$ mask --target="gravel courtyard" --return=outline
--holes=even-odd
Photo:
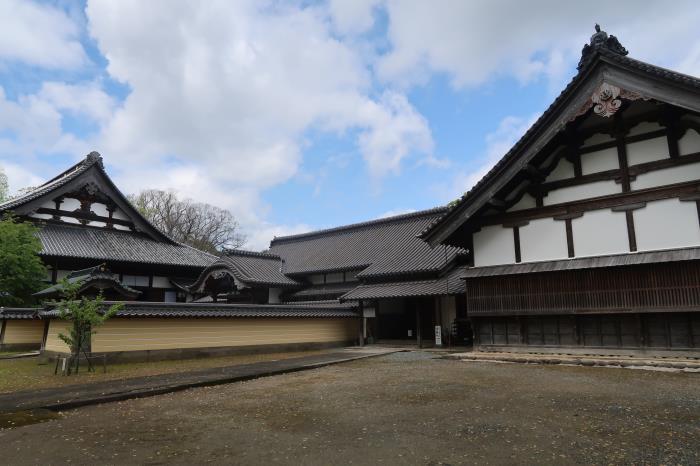
[[[700,374],[657,372],[620,369],[462,362],[440,359],[435,354],[412,352],[392,355],[269,378],[87,408],[63,413],[56,420],[0,431],[0,456],[3,464],[198,464],[208,462],[216,464],[581,464],[700,464]]]

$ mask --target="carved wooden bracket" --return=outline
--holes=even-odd
[[[586,113],[589,109],[593,108],[594,114],[602,117],[607,118],[613,115],[619,110],[622,105],[622,100],[634,101],[639,99],[650,100],[638,93],[626,90],[605,82],[602,82],[591,95],[574,116],[572,120]]]

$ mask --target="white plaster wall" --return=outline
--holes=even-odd
[[[613,147],[581,155],[581,169],[583,175],[619,168],[619,163],[618,159],[617,148]]]
[[[60,210],[71,211],[71,212],[75,210],[80,208],[80,203],[77,199],[71,198],[64,198],[60,205]]]
[[[473,234],[474,266],[484,266],[513,263],[515,262],[515,253],[513,232],[512,228],[505,228],[499,225],[485,227]]]
[[[41,205],[42,208],[53,209],[57,208],[55,202],[51,201],[47,201]]]
[[[88,222],[88,225],[94,227],[99,227],[103,228],[106,227],[106,223],[104,222],[95,221],[92,221]]]
[[[630,166],[669,158],[668,145],[667,139],[665,136],[628,144],[627,143],[626,150],[627,148],[628,165]]]
[[[631,128],[629,132],[628,131],[628,136],[633,136],[647,133],[664,129],[658,122],[643,122]]]
[[[127,286],[134,286],[147,287],[149,284],[149,276],[131,275],[123,275],[122,279],[122,283]]]
[[[80,221],[77,219],[73,217],[67,217],[64,216],[60,217],[61,221],[66,222],[64,223],[80,224]]]
[[[91,206],[91,211],[97,215],[99,216],[108,217],[109,213],[105,204],[99,203],[93,203]]]
[[[173,287],[170,281],[167,277],[161,276],[153,276],[153,280],[152,285],[153,288],[163,288],[167,289]]]
[[[692,129],[686,131],[683,137],[679,139],[678,143],[679,147],[679,155],[685,155],[700,152],[700,134]]]
[[[527,209],[536,207],[536,202],[535,198],[530,195],[525,193],[520,200],[509,209],[507,210],[508,212]]]
[[[593,256],[629,252],[629,241],[627,231],[626,216],[624,212],[617,212],[607,209],[586,212],[583,217],[572,219],[572,228],[574,244],[574,252],[576,257]]]
[[[682,202],[677,199],[667,199],[648,203],[646,207],[634,211],[635,230],[638,250],[652,250],[696,246],[700,245],[700,229],[697,210],[695,202]]]
[[[566,235],[565,222],[556,220],[549,218],[532,220],[528,225],[520,228],[520,245],[522,262],[529,262],[568,258],[568,253]]]
[[[572,178],[575,176],[574,168],[573,164],[566,159],[562,158],[558,163],[554,170],[547,176],[546,180],[547,182],[565,179]]]
[[[113,218],[115,219],[124,220],[130,220],[130,218],[122,211],[123,210],[116,208],[113,214]]]
[[[272,304],[276,304],[280,303],[280,299],[281,289],[277,288],[269,288],[268,293],[268,303]]]
[[[635,180],[631,182],[631,189],[636,190],[668,185],[677,183],[700,180],[700,163],[696,163],[686,165],[667,168],[646,173],[638,176]]]
[[[550,191],[543,199],[543,206],[552,205],[561,203],[592,198],[601,196],[621,193],[621,185],[617,184],[614,180],[606,180],[587,184],[568,187]]]
[[[130,228],[126,226],[122,225],[116,225],[115,223],[114,227],[115,229],[125,231],[130,231]]]
[[[30,217],[40,219],[51,219],[52,217],[52,215],[46,214],[33,213],[29,215]]]
[[[611,135],[603,133],[597,133],[584,140],[582,147],[585,147],[598,144],[614,141],[615,140]]]

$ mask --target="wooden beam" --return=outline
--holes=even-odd
[[[572,219],[568,217],[565,221],[567,244],[568,257],[571,258],[575,257],[574,242],[572,224]]]
[[[637,251],[637,246],[635,226],[634,221],[633,210],[627,210],[625,212],[628,235],[629,251],[633,252]]]
[[[677,198],[688,195],[694,195],[700,193],[700,180],[617,194],[541,207],[483,217],[475,227],[481,227],[490,225],[512,223],[537,219],[610,208],[671,198]]]

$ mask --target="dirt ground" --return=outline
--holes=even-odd
[[[700,374],[657,372],[626,369],[481,363],[436,359],[436,354],[412,352],[392,355],[269,378],[74,410],[48,422],[0,431],[0,458],[6,464],[270,464],[700,464]]]

